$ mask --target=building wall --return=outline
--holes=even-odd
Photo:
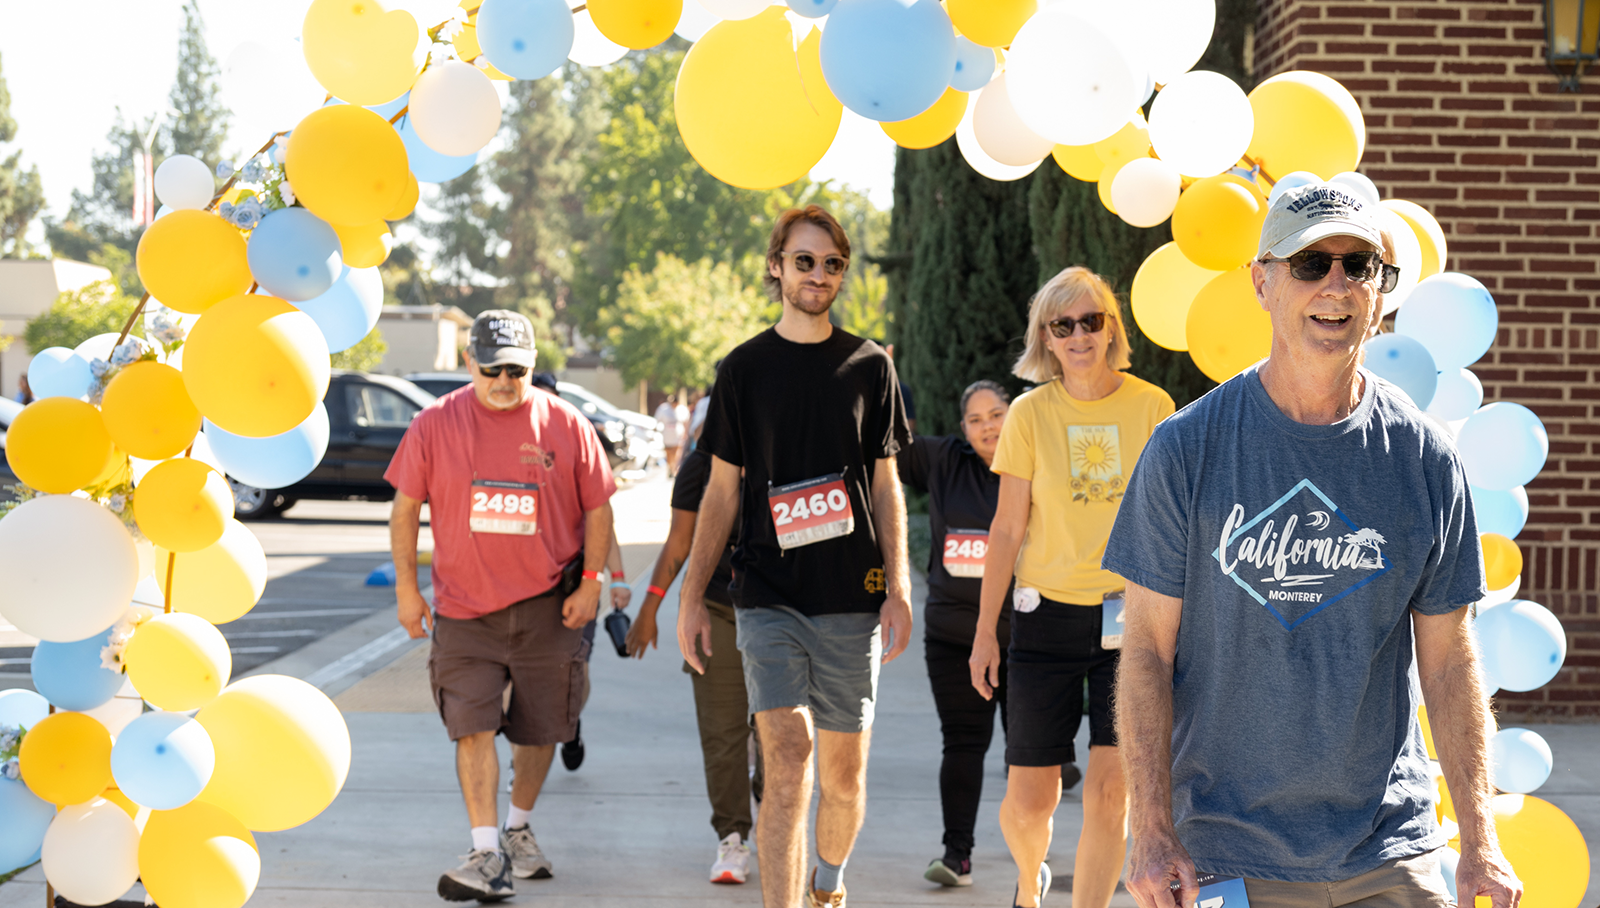
[[[374,372],[399,376],[420,372],[449,372],[461,367],[458,350],[465,342],[471,319],[455,307],[426,306],[384,306],[376,328],[388,347]]]
[[[0,354],[0,395],[10,398],[17,394],[19,377],[25,374],[33,355],[22,338],[28,321],[49,309],[62,291],[79,289],[97,281],[111,279],[110,271],[102,266],[62,259],[49,260],[0,260],[0,338],[10,338],[10,342]]]
[[[1537,692],[1500,694],[1499,707],[1506,712],[1561,718],[1600,720],[1600,616],[1597,612],[1597,558],[1600,554],[1600,282],[1595,271],[1600,249],[1595,227],[1600,220],[1600,71],[1586,78],[1581,93],[1556,93],[1557,79],[1545,66],[1543,7],[1539,0],[1435,0],[1431,2],[1260,0],[1254,54],[1256,79],[1291,69],[1315,70],[1337,78],[1356,96],[1365,115],[1369,138],[1361,168],[1387,197],[1407,198],[1431,210],[1449,238],[1449,269],[1473,275],[1493,292],[1501,315],[1497,342],[1473,370],[1485,384],[1485,401],[1508,400],[1526,405],[1540,415],[1551,437],[1549,464],[1528,489],[1532,512],[1518,541],[1526,561],[1519,596],[1541,602],[1560,618],[1568,635],[1568,658],[1556,681]]]

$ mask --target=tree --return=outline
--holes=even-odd
[[[331,364],[333,368],[369,372],[379,365],[387,351],[388,347],[379,330],[375,328],[358,342],[350,347],[331,356]]]
[[[29,226],[45,205],[42,182],[36,165],[24,171],[20,163],[21,151],[15,151],[8,157],[0,158],[0,258],[23,258],[31,255],[31,248],[25,237]],[[10,114],[10,94],[4,78],[0,74],[0,146],[15,139],[19,127]]]
[[[220,68],[206,46],[204,23],[195,0],[187,0],[183,9],[185,21],[179,42],[179,59],[175,81],[169,93],[170,114],[164,129],[165,147],[175,154],[187,154],[200,158],[213,170],[222,159],[221,151],[227,136],[231,114],[220,99]]]
[[[120,332],[137,305],[139,299],[123,294],[115,281],[105,280],[89,284],[79,290],[62,292],[49,309],[27,322],[24,338],[29,350],[36,352],[51,347],[73,348],[96,335]],[[136,323],[131,334],[143,337],[142,324]]]

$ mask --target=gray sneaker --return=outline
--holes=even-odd
[[[537,843],[535,838],[527,824],[513,829],[501,828],[500,833],[500,848],[509,857],[512,873],[516,878],[529,879],[548,879],[553,876],[551,863],[542,852]]]
[[[490,902],[504,900],[512,895],[511,863],[504,852],[478,849],[463,857],[461,865],[445,873],[438,882],[437,891],[441,898],[452,901],[471,901]]]

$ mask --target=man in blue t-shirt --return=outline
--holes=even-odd
[[[1489,806],[1487,699],[1476,660],[1468,607],[1486,595],[1480,545],[1464,471],[1447,435],[1428,422],[1399,390],[1358,367],[1399,271],[1381,260],[1388,242],[1373,206],[1336,185],[1314,184],[1285,192],[1268,211],[1252,276],[1258,299],[1273,321],[1271,355],[1158,426],[1132,477],[1102,564],[1128,580],[1117,719],[1129,786],[1132,847],[1128,886],[1142,908],[1188,908],[1197,896],[1196,872],[1243,878],[1251,908],[1335,908],[1355,904],[1439,908],[1451,904],[1438,865],[1447,836],[1434,817],[1428,760],[1416,709],[1425,698],[1437,749],[1458,816],[1462,851],[1456,878],[1463,905],[1483,894],[1498,908],[1514,908],[1522,888],[1498,847]]]

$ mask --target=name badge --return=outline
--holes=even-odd
[[[1197,908],[1248,908],[1247,892],[1243,879],[1239,877],[1224,877],[1211,873],[1197,873],[1197,880],[1200,887],[1197,900]]]
[[[1125,624],[1125,600],[1124,593],[1119,592],[1106,595],[1103,599],[1102,610],[1102,630],[1101,647],[1108,650],[1121,648]]]
[[[780,547],[786,551],[820,541],[850,535],[854,529],[853,513],[842,475],[837,473],[769,489],[769,504]]]
[[[522,535],[534,535],[537,531],[538,501],[539,484],[488,480],[474,480],[470,486],[471,502],[469,517],[469,529],[475,533]]]
[[[988,530],[958,529],[948,529],[944,541],[943,566],[951,577],[980,578],[984,577],[984,564],[987,548]]]

